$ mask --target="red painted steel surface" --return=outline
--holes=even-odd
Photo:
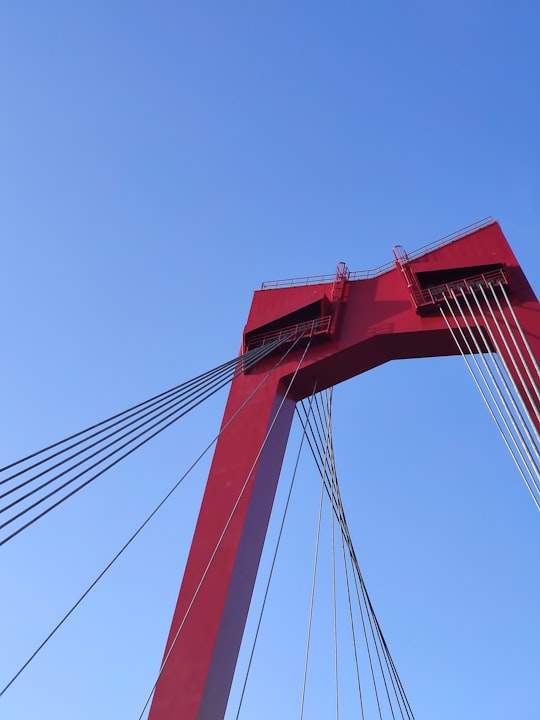
[[[458,351],[441,315],[419,316],[399,266],[376,277],[348,282],[341,300],[340,324],[329,340],[310,347],[295,379],[288,399],[283,396],[304,351],[296,347],[221,436],[217,444],[165,652],[167,660],[158,681],[149,716],[150,720],[219,720],[223,718],[296,401],[311,395],[316,380],[318,391],[330,387],[392,359],[452,355]],[[410,268],[414,273],[502,263],[508,276],[512,304],[536,357],[540,359],[540,306],[497,223],[493,223],[411,261]],[[255,291],[245,331],[252,332],[331,293],[332,283]],[[232,383],[222,428],[276,363],[276,357],[269,357]],[[259,458],[259,452],[281,402],[285,402]]]

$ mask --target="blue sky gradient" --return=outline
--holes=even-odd
[[[3,247],[0,454],[2,465],[236,356],[252,293],[263,280],[332,272],[341,259],[353,270],[374,268],[390,260],[395,243],[412,250],[490,214],[499,221],[531,284],[540,292],[539,8],[535,2],[354,2],[347,1],[113,2],[9,0],[0,6],[0,235]],[[538,694],[540,581],[538,577],[539,517],[460,359],[394,362],[335,389],[334,423],[337,462],[347,514],[369,590],[417,719],[536,720],[540,715]],[[156,677],[208,464],[204,464],[0,703],[0,716],[11,719],[136,718]],[[217,432],[226,398],[222,395],[1,550],[2,571],[0,680],[8,679]],[[307,456],[268,617],[242,718],[297,717],[299,706],[298,666],[286,670],[285,660],[302,653],[306,602],[295,608],[290,586],[309,571],[315,519],[306,509],[318,496],[318,482]],[[311,700],[310,719],[328,718],[331,687]],[[283,475],[290,471],[299,436],[294,430]],[[343,718],[356,717],[352,705],[342,705]],[[298,634],[299,651],[284,644]]]

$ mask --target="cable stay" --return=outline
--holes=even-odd
[[[337,475],[332,438],[332,416],[331,412],[332,390],[328,390],[324,404],[317,398],[313,424],[309,420],[303,402],[301,409],[311,436],[308,442],[321,477],[321,489],[331,506],[332,535],[334,539],[334,524],[337,524],[340,534],[345,584],[358,693],[359,717],[400,718],[412,719],[414,716],[374,610],[363,578],[348,526],[341,498]],[[335,658],[336,718],[339,717],[338,659],[341,655],[338,651],[337,635],[336,631],[334,652]],[[332,563],[334,608],[336,604],[335,577],[337,567],[335,546],[332,548]],[[359,639],[363,639],[363,652],[362,654]],[[334,609],[334,626],[338,623]],[[314,587],[316,572],[314,568]]]
[[[247,371],[290,339],[286,336],[248,352],[224,364],[143,402],[0,469],[0,546],[5,544],[137,450],[230,383],[240,374]]]
[[[240,720],[246,691],[267,603],[274,571],[304,443],[310,447],[321,480],[321,484],[307,625],[304,666],[299,701],[298,717],[302,720],[306,716],[309,697],[309,680],[317,598],[316,589],[320,582],[324,507],[330,507],[330,524],[331,564],[331,580],[325,583],[331,587],[332,601],[332,615],[329,621],[332,627],[333,645],[331,650],[333,671],[327,682],[334,687],[334,712],[336,720],[342,715],[350,717],[352,713],[363,720],[368,718],[414,720],[414,716],[367,591],[347,524],[337,477],[332,438],[332,389],[321,395],[315,394],[316,387],[313,395],[297,407],[302,432],[275,544],[239,699],[235,719]],[[351,690],[341,676],[347,675],[349,685],[352,667],[355,680],[357,706],[351,708]],[[348,625],[348,642],[340,641]]]
[[[461,286],[448,289],[439,305],[439,310],[469,371],[536,506],[540,511],[540,369],[513,308],[503,283],[499,280],[470,287],[466,282]]]
[[[213,447],[219,438],[236,419],[246,406],[296,347],[302,336],[298,336],[292,345],[286,347],[282,355],[263,377],[250,394],[221,428],[219,432],[196,458],[157,505],[153,509],[77,600],[57,623],[32,653],[0,690],[0,698],[4,695],[41,652],[82,603],[128,548],[177,490],[186,478]],[[245,369],[247,366],[245,354],[236,359],[232,364],[235,368],[240,365]],[[257,361],[253,358],[261,359],[259,351],[250,351],[249,367]],[[268,344],[265,356],[276,349],[276,345]],[[151,693],[141,714],[142,718],[152,694]],[[46,452],[57,445],[46,448],[41,452]],[[93,430],[99,426],[94,426],[88,430]],[[39,453],[34,453],[31,457],[36,457]],[[70,440],[77,436],[72,436],[66,440]],[[13,467],[18,463],[13,463],[9,467]],[[131,408],[126,414],[131,413]],[[303,357],[307,351],[306,347]],[[241,498],[239,498],[236,507]]]

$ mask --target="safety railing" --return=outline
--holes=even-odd
[[[490,216],[488,216],[476,222],[458,230],[451,234],[443,237],[410,253],[407,253],[408,261],[411,261],[453,242],[466,236],[484,227],[486,227],[494,222],[494,219]]]
[[[493,217],[489,216],[458,230],[451,234],[443,237],[408,254],[408,261],[413,260],[466,236],[494,222]],[[261,290],[266,290],[309,285],[334,283],[336,274],[326,274],[324,275],[314,275],[280,280],[264,281],[261,286]],[[365,270],[350,272],[348,280],[363,280],[377,277],[395,268],[395,261],[390,261],[372,270]]]
[[[292,342],[301,337],[310,337],[324,333],[329,333],[331,325],[332,316],[329,315],[309,321],[299,323],[275,330],[247,337],[245,351],[250,350],[254,348],[263,346],[268,343],[284,339],[288,342]]]
[[[335,274],[328,274],[324,275],[317,275],[269,281],[264,281],[261,286],[261,290],[265,290],[290,287],[320,284],[325,284],[332,283],[335,278]]]
[[[508,280],[503,268],[461,279],[432,287],[428,289],[420,291],[412,290],[411,294],[417,307],[428,305],[438,304],[446,299],[452,299],[453,293],[462,292],[469,294],[501,283],[507,286]]]
[[[321,284],[329,284],[334,282],[337,274],[333,274],[317,275],[301,277],[270,281],[264,281],[261,286],[262,291],[263,290]],[[395,267],[394,262],[389,262],[373,270],[349,272],[345,279],[350,280],[367,279],[379,276]]]
[[[327,274],[325,275],[307,276],[299,278],[291,278],[283,280],[270,281],[266,281],[262,283],[261,289],[270,289],[319,284],[327,284],[331,282],[335,284],[348,280],[350,276],[350,272],[345,262],[337,262],[336,272],[332,275]]]

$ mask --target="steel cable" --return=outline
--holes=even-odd
[[[111,458],[117,456],[115,460],[109,463],[63,496],[16,530],[0,540],[0,547],[6,543],[95,480],[143,445],[190,412],[261,359],[261,353],[254,351],[247,361],[241,356],[234,365],[232,375],[224,380],[212,380],[205,389],[193,394],[189,401],[182,404],[171,413],[169,407],[162,407],[149,418],[112,442],[104,445],[98,450],[88,455],[65,470],[44,482],[15,501],[2,508],[0,512],[10,509],[20,502],[37,493],[111,447],[116,446],[113,450],[63,483],[0,524],[0,531],[5,528],[74,483]],[[21,487],[37,479],[63,463],[57,463],[19,486]],[[264,356],[276,349],[276,343],[266,345]],[[85,452],[97,443],[94,443],[65,460],[66,461]],[[125,437],[131,437],[127,442],[120,443]],[[129,447],[130,449],[118,456],[121,451]],[[121,428],[110,435],[118,433],[125,428]],[[111,436],[102,437],[101,443]],[[279,344],[289,339],[285,337]],[[130,421],[124,427],[134,423]],[[135,432],[143,428],[142,432]]]
[[[372,638],[373,638],[379,665],[379,669],[381,673],[388,703],[393,718],[394,716],[394,708],[386,678],[387,674],[397,703],[399,712],[403,716],[399,693],[396,687],[395,680],[388,657],[389,653],[385,651],[382,635],[374,611],[368,615]],[[335,509],[335,514],[339,519],[343,537],[346,538],[349,548],[353,550],[352,545],[352,541],[346,520],[337,478],[337,474],[333,449],[332,437],[330,438],[331,448],[332,474],[331,478],[332,484],[332,502]],[[367,601],[369,598],[365,584],[362,580],[362,589],[366,596],[364,601],[367,608]],[[379,651],[379,647],[382,651],[382,659]],[[386,674],[383,666],[383,662],[386,669]],[[374,625],[376,633],[372,630]]]
[[[190,395],[196,389],[207,384],[215,378],[231,375],[237,370],[239,365],[248,369],[268,353],[263,353],[261,348],[245,354],[194,378],[106,419],[42,449],[35,452],[0,469],[0,474],[76,438],[82,438],[74,443],[45,457],[38,461],[0,480],[0,486],[78,446],[137,415],[142,415],[148,408],[155,407],[159,408],[175,399]],[[97,428],[103,428],[95,433],[86,434]],[[271,352],[275,347],[268,348]]]
[[[126,423],[112,432],[105,435],[98,441],[92,443],[24,481],[1,494],[0,500],[17,491],[77,457],[85,453],[94,447],[101,446],[99,450],[86,456],[83,460],[76,463],[63,472],[35,488],[11,503],[0,508],[0,513],[21,502],[72,470],[91,459],[141,428],[151,424],[153,420],[162,416],[166,419],[170,418],[174,413],[166,413],[172,408],[180,407],[178,411],[189,407],[190,403],[200,398],[208,391],[214,389],[221,389],[223,380],[219,379],[209,384],[200,393],[194,393],[186,399],[182,396],[176,396],[161,403],[151,412],[141,414],[137,419]],[[112,442],[105,444],[106,440],[117,435],[130,426],[134,426],[131,431],[121,435]],[[54,456],[51,456],[16,474],[19,475],[42,464]],[[57,456],[73,447],[73,445],[54,455]],[[86,438],[75,445],[85,442],[91,438]],[[138,422],[145,418],[150,418],[144,422]],[[223,384],[230,381],[228,376]]]
[[[143,413],[138,411],[139,417],[124,424],[119,428],[65,458],[1,494],[0,499],[4,498],[38,479],[48,473],[93,448],[101,445],[100,450],[88,455],[83,459],[55,477],[19,498],[10,504],[0,508],[0,513],[8,509],[47,486],[64,475],[135,432],[137,430],[148,425],[152,428],[157,425],[151,425],[152,421],[160,417],[164,416],[162,421],[172,417],[175,413],[167,413],[172,408],[176,408],[176,413],[189,407],[188,412],[199,404],[194,401],[206,399],[216,392],[242,372],[238,370],[232,374],[228,372],[224,381],[221,376],[211,382],[207,382],[205,387],[197,392],[192,392],[186,397],[186,393],[175,394],[170,398],[160,403],[150,412]],[[10,480],[77,446],[114,426],[112,425],[42,460],[6,479]],[[105,444],[106,440],[117,435],[130,426],[134,426],[131,431],[119,436],[113,442]],[[243,369],[251,367],[252,363],[242,365]],[[139,422],[143,418],[149,418],[144,422]]]
[[[498,284],[506,301],[508,309],[509,309],[524,345],[528,352],[531,361],[536,371],[538,377],[540,380],[540,367],[524,332],[512,306],[505,288],[502,282],[499,282]]]
[[[378,620],[362,575],[346,517],[340,490],[335,462],[333,443],[333,439],[331,435],[331,453],[334,481],[334,487],[333,494],[336,500],[336,508],[343,536],[349,551],[350,561],[361,586],[365,604],[369,610],[370,626],[375,644],[378,640],[393,692],[398,705],[398,709],[401,715],[405,712],[410,719],[414,716],[406,695]],[[387,698],[393,714],[392,702],[385,682],[385,688],[387,692]],[[385,680],[383,667],[379,666],[384,680]],[[375,633],[372,632],[375,625]]]
[[[271,352],[277,345],[273,342],[264,348],[258,348],[241,355],[174,387],[133,406],[104,420],[30,454],[1,468],[0,474],[34,458],[78,437],[82,436],[119,418],[128,416],[135,411],[140,411],[146,407],[151,406],[153,402],[203,382],[215,375],[235,368],[240,363],[257,358],[256,361],[268,353],[264,351],[269,347]],[[56,456],[56,453],[36,464],[4,479],[0,480],[0,484],[8,481],[19,474],[36,466]],[[66,449],[76,446],[75,444]]]
[[[180,486],[185,479],[215,444],[221,435],[232,423],[285,359],[292,348],[291,346],[268,372],[224,425],[219,432],[193,462],[179,479],[145,519],[78,599],[49,633],[37,648],[11,678],[7,684],[0,691],[0,698],[9,689],[64,624],[121,556]]]
[[[476,294],[473,293],[476,304],[491,340],[496,353],[493,363],[498,358],[511,384],[515,394],[515,400],[521,404],[521,410],[516,408],[516,412],[520,414],[524,423],[523,413],[527,418],[536,436],[536,442],[540,439],[535,423],[525,403],[524,399],[515,382],[513,376],[490,323]],[[495,327],[527,397],[540,422],[540,413],[536,406],[524,377],[520,369],[513,352],[510,348],[494,311],[483,287],[480,287],[481,291],[490,315],[492,322]],[[512,396],[511,390],[507,387],[508,396]],[[531,441],[534,445],[535,441],[531,436]],[[529,379],[533,382],[531,377],[529,372]],[[538,457],[538,449],[536,453]]]
[[[502,385],[502,389],[490,370],[490,376],[497,389],[500,398],[508,415],[518,420],[527,439],[524,438],[520,430],[520,435],[524,447],[528,449],[530,460],[538,474],[538,465],[530,453],[530,447],[535,453],[540,462],[540,454],[524,416],[524,412],[530,423],[533,421],[525,405],[503,355],[490,327],[483,311],[475,295],[481,315],[486,325],[486,329],[494,345],[498,357],[506,373],[505,377],[494,356],[483,330],[463,289],[461,293],[472,317],[494,368]],[[481,354],[487,368],[489,368],[484,352]],[[517,404],[516,397],[521,404],[521,409]],[[510,385],[513,387],[516,398],[512,392]],[[504,399],[503,390],[505,391],[507,399]],[[462,311],[462,316],[465,320],[465,315]],[[474,337],[472,331],[470,336]],[[526,443],[528,439],[530,446]]]
[[[306,412],[304,400],[300,404],[305,416],[305,421],[297,407],[296,411],[304,429],[304,433],[320,476],[324,478],[323,465],[323,460],[324,450],[321,449],[318,441],[322,441],[321,430],[319,425],[314,429],[310,420],[310,413]],[[361,717],[364,718],[364,711],[357,650],[356,635],[353,622],[351,619],[351,630],[353,641],[356,671]],[[352,619],[352,604],[349,586],[347,565],[345,565],[347,588],[347,594],[349,605],[349,612]],[[331,491],[325,478],[323,482],[325,483],[325,491],[328,497],[331,498]],[[317,413],[320,421],[322,423],[320,408]],[[315,395],[315,403],[318,404],[318,397]],[[342,532],[342,545],[344,544]],[[312,401],[310,398],[310,408]]]
[[[359,698],[361,719],[364,720],[364,706],[360,673],[357,642],[353,611],[349,574],[345,542],[343,533],[341,533],[341,539],[342,551],[346,585],[349,616],[349,620],[351,628],[351,635],[353,646],[353,650],[355,665],[355,669]]]
[[[326,456],[327,447],[325,449],[323,467],[321,474],[321,483],[318,514],[312,577],[308,623],[304,664],[304,669],[302,687],[300,713],[300,720],[303,720],[304,710],[308,667],[311,637],[315,591],[319,552],[321,529],[321,525],[325,487],[327,454]]]
[[[528,364],[522,352],[516,337],[510,326],[508,320],[493,286],[494,285],[490,285],[491,292],[494,298],[509,335],[511,339],[524,368],[532,388],[534,389],[537,397],[537,402],[540,401],[540,390],[538,386],[538,381],[533,378]],[[481,287],[482,294],[489,308],[505,347],[520,378],[522,384],[529,400],[536,413],[538,420],[540,420],[540,411],[535,402],[530,394],[529,388],[522,375],[515,358],[514,352],[509,348],[504,335],[497,320],[488,298],[483,287]],[[518,328],[518,332],[525,338],[522,330],[514,313],[514,318]],[[504,290],[504,286],[499,282],[498,287]],[[527,346],[530,351],[530,347],[527,342]],[[510,308],[513,312],[511,305]]]
[[[371,603],[360,569],[346,520],[337,479],[332,437],[330,434],[329,443],[330,444],[328,470],[330,478],[325,479],[324,486],[342,533],[342,542],[347,546],[356,588],[357,602],[363,630],[364,640],[372,681],[373,690],[379,718],[382,720],[382,707],[378,689],[378,683],[373,662],[371,646],[376,654],[380,676],[385,688],[385,693],[391,715],[395,718],[394,709],[403,717],[413,718],[412,711]],[[316,464],[322,477],[324,468],[320,466],[319,461],[324,452],[319,446],[326,422],[322,417],[327,415],[319,407],[314,418],[318,418],[316,431],[306,422],[306,427],[310,429],[312,438],[307,440]],[[357,674],[359,689],[359,695],[361,714],[364,710],[359,675]],[[350,592],[348,590],[348,600],[351,604]],[[345,565],[346,578],[348,572]]]
[[[511,401],[512,409],[511,409],[491,368],[488,363],[484,352],[481,348],[453,289],[452,294],[454,300],[479,356],[488,374],[491,384],[480,369],[480,373],[496,407],[508,430],[510,432],[506,418],[510,422],[513,432],[512,437],[517,447],[518,440],[521,446],[520,455],[527,468],[536,491],[540,493],[540,487],[538,483],[540,476],[540,470],[532,454],[526,439],[517,424],[515,414],[537,454],[536,446],[523,418],[520,413],[510,392],[506,381],[503,377],[498,365],[494,364],[502,383],[506,388]],[[481,328],[478,323],[465,295],[461,292],[467,303],[487,352],[492,357],[491,351]],[[491,388],[495,390],[498,400],[493,395]],[[522,455],[524,451],[526,458]]]
[[[446,315],[442,306],[439,307],[440,312],[476,386],[491,416],[494,421],[505,444],[538,510],[540,511],[540,504],[535,494],[534,485],[534,480],[517,443],[511,432],[506,420],[500,411],[490,388],[479,366],[472,349],[459,323],[447,298],[445,298],[445,302],[463,342],[465,349],[461,345],[459,338]],[[483,388],[479,380],[467,358],[466,351],[472,358],[478,374],[484,382]],[[498,418],[495,409],[499,414]],[[531,487],[531,480],[534,486]],[[504,426],[499,421],[499,417]]]

